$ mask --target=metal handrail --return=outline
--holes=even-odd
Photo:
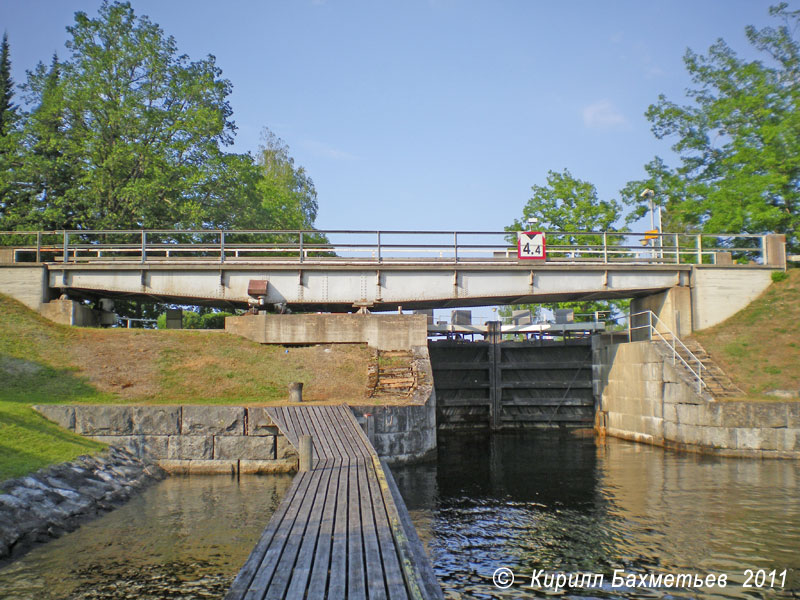
[[[633,341],[631,334],[632,330],[646,329],[652,342],[654,333],[671,351],[673,365],[678,360],[687,368],[697,381],[697,390],[699,395],[703,389],[708,387],[703,378],[703,369],[706,369],[699,358],[691,352],[687,346],[679,339],[677,335],[670,330],[652,311],[647,310],[629,314],[628,318],[629,332],[629,339]],[[648,320],[647,325],[633,326],[633,319],[642,315],[648,315]],[[685,360],[677,350],[676,342],[686,353],[690,361]],[[672,338],[668,341],[659,329],[659,327]],[[697,366],[697,370],[693,369],[689,362],[696,362]]]
[[[197,258],[217,260],[221,263],[227,259],[260,253],[283,253],[300,262],[336,258],[332,254],[345,253],[380,263],[392,257],[426,260],[431,259],[415,255],[438,254],[437,260],[446,259],[454,263],[467,262],[475,257],[496,262],[517,260],[516,250],[509,238],[514,232],[503,231],[323,230],[164,230],[127,230],[0,231],[0,247],[8,239],[31,240],[26,244],[14,244],[15,251],[36,253],[37,262],[56,253],[63,262],[101,258],[101,252],[144,263],[162,253],[192,253]],[[593,262],[604,264],[619,262],[660,264],[715,263],[720,252],[743,252],[747,258],[756,258],[760,264],[766,265],[765,235],[739,234],[698,234],[577,231],[546,231],[548,260],[563,262]],[[645,248],[630,240],[647,236],[658,238]],[[745,248],[729,246],[735,240],[750,240]],[[344,240],[330,239],[346,235]]]

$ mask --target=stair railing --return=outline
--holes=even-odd
[[[692,375],[696,382],[698,395],[708,386],[703,379],[703,372],[706,368],[698,357],[694,355],[684,343],[650,310],[634,313],[628,315],[629,340],[633,341],[632,333],[636,330],[643,330],[650,340],[658,339],[671,350],[673,364],[682,363]],[[647,324],[633,325],[634,318],[647,315]],[[688,361],[680,354],[679,347],[685,351]],[[664,334],[669,335],[670,339],[665,338]]]

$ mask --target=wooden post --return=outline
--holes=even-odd
[[[298,403],[302,402],[302,396],[303,382],[293,382],[289,384],[289,401],[294,403]]]
[[[299,442],[299,472],[307,472],[313,470],[313,436],[309,435],[301,435]]]

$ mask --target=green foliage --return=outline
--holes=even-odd
[[[578,232],[602,232],[617,231],[614,224],[622,217],[622,206],[615,200],[599,200],[594,184],[575,178],[566,168],[562,173],[548,171],[546,186],[532,185],[533,195],[523,208],[523,218],[506,227],[506,231],[514,232],[528,229],[527,220],[534,217],[539,219],[538,228],[550,232],[557,231],[572,232],[564,235],[548,235],[547,242],[548,246],[560,244],[602,244],[602,235],[574,235]]]
[[[615,200],[600,200],[594,184],[575,178],[566,168],[562,173],[548,171],[546,186],[532,185],[533,194],[523,209],[523,217],[504,229],[510,233],[528,229],[527,219],[534,217],[539,219],[538,229],[548,232],[546,240],[549,253],[562,245],[598,246],[603,244],[602,232],[625,231],[614,226],[622,218],[622,206]],[[627,306],[627,301],[583,301],[579,302],[559,302],[534,305],[517,305],[501,308],[501,316],[510,317],[511,311],[529,309],[541,318],[540,308],[573,308],[576,314],[592,314],[599,310],[609,316],[616,315]],[[609,235],[607,239],[609,244],[620,240],[619,236]],[[595,234],[579,234],[582,232],[599,232]],[[566,232],[561,234],[552,232]]]
[[[183,329],[224,329],[225,325],[225,318],[231,316],[235,316],[235,313],[223,311],[217,311],[201,312],[189,310],[184,310],[182,316],[182,323]],[[166,329],[166,313],[158,314],[157,323],[157,329]]]
[[[0,51],[0,136],[5,136],[10,130],[15,120],[16,114],[16,108],[12,102],[14,93],[14,84],[11,73],[10,51],[7,34],[4,34]]]
[[[14,140],[0,140],[0,228],[5,229],[312,229],[317,212],[316,190],[304,169],[295,165],[284,143],[268,131],[259,155],[224,153],[223,148],[232,143],[235,130],[229,100],[232,84],[223,77],[212,55],[194,62],[178,51],[175,40],[145,16],[136,16],[130,2],[102,2],[96,17],[76,12],[74,24],[68,27],[67,58],[61,62],[56,56],[48,67],[41,63],[30,73],[23,88],[31,111],[8,129]],[[2,66],[8,62],[7,43],[2,54]],[[4,85],[4,68],[0,68],[0,86]],[[10,75],[2,92],[10,90]]]
[[[261,176],[257,184],[257,192],[263,209],[271,219],[271,226],[276,229],[312,229],[318,210],[317,195],[313,182],[302,167],[296,167],[288,152],[288,146],[269,129],[265,129],[262,134],[262,145],[259,150],[257,161]]]
[[[784,271],[773,271],[771,274],[771,279],[773,283],[776,283],[784,281],[789,277],[788,273]]]
[[[741,59],[722,39],[710,47],[707,56],[688,51],[683,59],[694,86],[687,92],[692,104],[680,105],[662,95],[645,113],[657,138],[676,140],[672,148],[679,155],[680,165],[671,169],[659,157],[646,166],[648,176],[645,180],[629,183],[622,192],[624,200],[635,207],[634,216],[642,216],[646,210],[637,192],[646,187],[653,188],[667,211],[669,230],[717,233],[786,233],[788,250],[797,251],[800,247],[800,123],[800,44],[798,38],[800,11],[789,11],[785,3],[770,9],[770,13],[781,21],[780,25],[759,30],[751,26],[745,29],[750,44],[764,55],[765,61]]]

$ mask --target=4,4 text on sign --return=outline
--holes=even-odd
[[[523,259],[535,259],[542,260],[546,259],[546,255],[545,236],[543,232],[518,232],[518,258]]]

